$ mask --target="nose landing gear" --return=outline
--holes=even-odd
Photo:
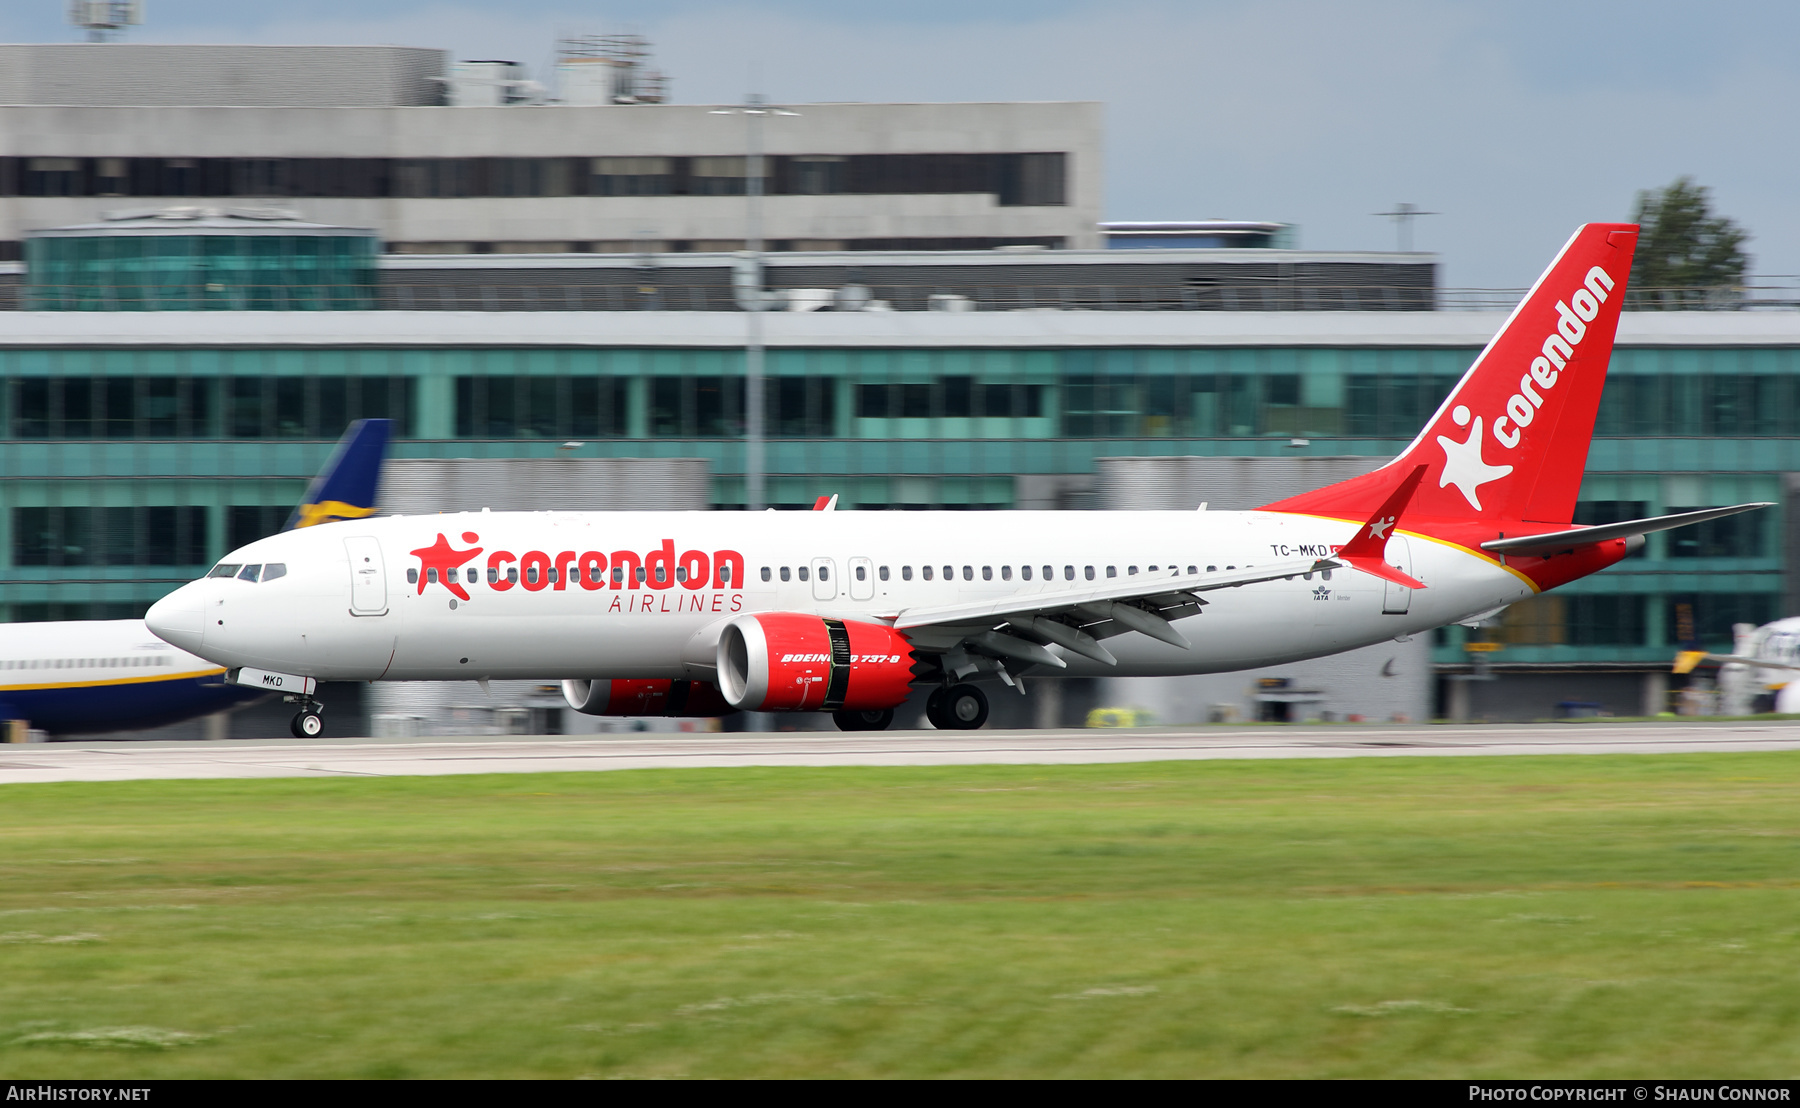
[[[980,728],[989,718],[989,705],[985,694],[976,686],[969,684],[958,684],[935,690],[928,699],[926,710],[927,719],[935,728],[945,730],[971,730]]]
[[[309,697],[290,697],[283,698],[290,703],[296,703],[301,707],[290,723],[290,731],[296,738],[314,738],[323,734],[324,724],[322,717],[323,705]]]

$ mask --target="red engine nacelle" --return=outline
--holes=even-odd
[[[562,682],[563,693],[570,706],[583,714],[599,716],[683,716],[698,717],[727,715],[735,709],[725,701],[716,687],[707,682],[663,679],[601,679],[597,680],[566,680]]]
[[[738,709],[762,711],[881,710],[901,705],[907,698],[915,660],[911,644],[892,628],[879,624],[838,620],[800,613],[763,613],[738,617],[726,626],[719,642],[717,660],[720,688],[725,700]]]

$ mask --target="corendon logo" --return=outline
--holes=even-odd
[[[1583,285],[1565,302],[1559,299],[1554,305],[1559,318],[1555,329],[1542,341],[1540,353],[1519,380],[1518,391],[1507,399],[1503,412],[1491,418],[1492,437],[1509,451],[1522,441],[1523,429],[1530,425],[1586,335],[1588,325],[1596,316],[1616,283],[1600,265],[1589,269]],[[1435,439],[1446,455],[1438,487],[1455,484],[1475,511],[1482,511],[1479,495],[1480,486],[1509,475],[1515,467],[1508,464],[1490,465],[1482,456],[1484,416],[1473,416],[1468,406],[1458,404],[1452,412],[1453,422],[1470,430],[1462,442],[1441,434]]]
[[[662,602],[655,610],[667,611],[707,610],[698,592],[742,589],[745,575],[743,555],[733,550],[702,551],[690,550],[677,554],[674,539],[664,539],[658,548],[643,554],[631,550],[547,552],[533,549],[520,554],[504,549],[491,549],[486,559],[485,584],[497,593],[519,588],[530,592],[567,590],[572,583],[585,591],[614,590],[627,593],[643,589],[652,594],[675,590],[676,603]],[[418,592],[422,595],[429,584],[443,584],[453,595],[468,601],[464,583],[475,584],[482,578],[475,568],[461,568],[483,552],[483,546],[458,551],[441,532],[433,545],[411,551],[421,562],[416,572]],[[652,611],[652,597],[631,598],[630,610]],[[711,609],[724,611],[724,597],[713,596]],[[477,533],[463,532],[464,543],[479,543]],[[732,597],[730,611],[739,610],[742,598]],[[615,597],[612,610],[624,610],[624,604]]]
[[[452,594],[465,601],[470,597],[458,580],[459,568],[483,552],[481,547],[460,551],[453,549],[443,534],[439,533],[433,546],[412,550],[412,554],[420,558],[421,565],[418,574],[418,593],[422,595],[428,583],[443,583]],[[462,534],[463,541],[471,543],[479,541],[479,536],[471,531]]]
[[[1587,274],[1584,287],[1576,291],[1565,304],[1561,299],[1554,304],[1559,317],[1556,329],[1542,341],[1541,354],[1532,361],[1529,372],[1520,377],[1519,391],[1507,400],[1505,414],[1496,416],[1493,422],[1493,437],[1509,450],[1520,443],[1523,428],[1531,424],[1545,400],[1538,387],[1547,392],[1555,387],[1567,362],[1586,335],[1586,325],[1594,319],[1615,283],[1602,267],[1596,265]],[[1509,431],[1507,425],[1509,419],[1516,426]]]

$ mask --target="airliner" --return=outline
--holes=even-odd
[[[1800,617],[1791,617],[1760,626],[1735,624],[1733,653],[1720,655],[1703,651],[1679,651],[1673,670],[1678,676],[1690,673],[1703,662],[1719,664],[1720,715],[1742,715],[1761,710],[1790,714],[1800,713],[1800,634]]]
[[[1596,526],[1575,526],[1573,514],[1639,230],[1634,224],[1589,224],[1578,229],[1409,447],[1380,470],[1250,511],[901,513],[838,511],[738,513],[489,512],[389,518],[269,537],[235,551],[207,578],[180,588],[151,608],[147,623],[159,637],[228,669],[232,683],[279,692],[297,704],[296,733],[321,734],[318,680],[561,679],[569,705],[587,714],[703,714],[717,710],[830,712],[844,730],[884,729],[914,686],[928,686],[927,719],[941,729],[976,729],[988,718],[988,690],[1024,692],[1040,678],[1203,674],[1293,662],[1487,617],[1510,604],[1601,570],[1625,558],[1649,533],[1764,506],[1740,505]]]
[[[228,681],[225,668],[160,640],[139,620],[41,622],[0,625],[0,717],[60,736],[153,728],[207,715],[266,698],[269,692]],[[353,423],[284,525],[284,531],[340,520],[364,518],[373,514],[392,421],[373,418]],[[262,565],[255,580],[279,581],[281,566]]]

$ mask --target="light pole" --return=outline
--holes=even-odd
[[[746,247],[733,272],[734,299],[746,315],[745,408],[745,446],[746,508],[751,511],[762,511],[766,506],[764,451],[765,435],[764,346],[761,313],[773,306],[763,283],[761,207],[764,184],[762,141],[762,121],[769,115],[796,116],[800,114],[768,105],[761,94],[750,93],[742,107],[715,109],[710,114],[743,114],[747,127],[745,179],[746,209]]]

